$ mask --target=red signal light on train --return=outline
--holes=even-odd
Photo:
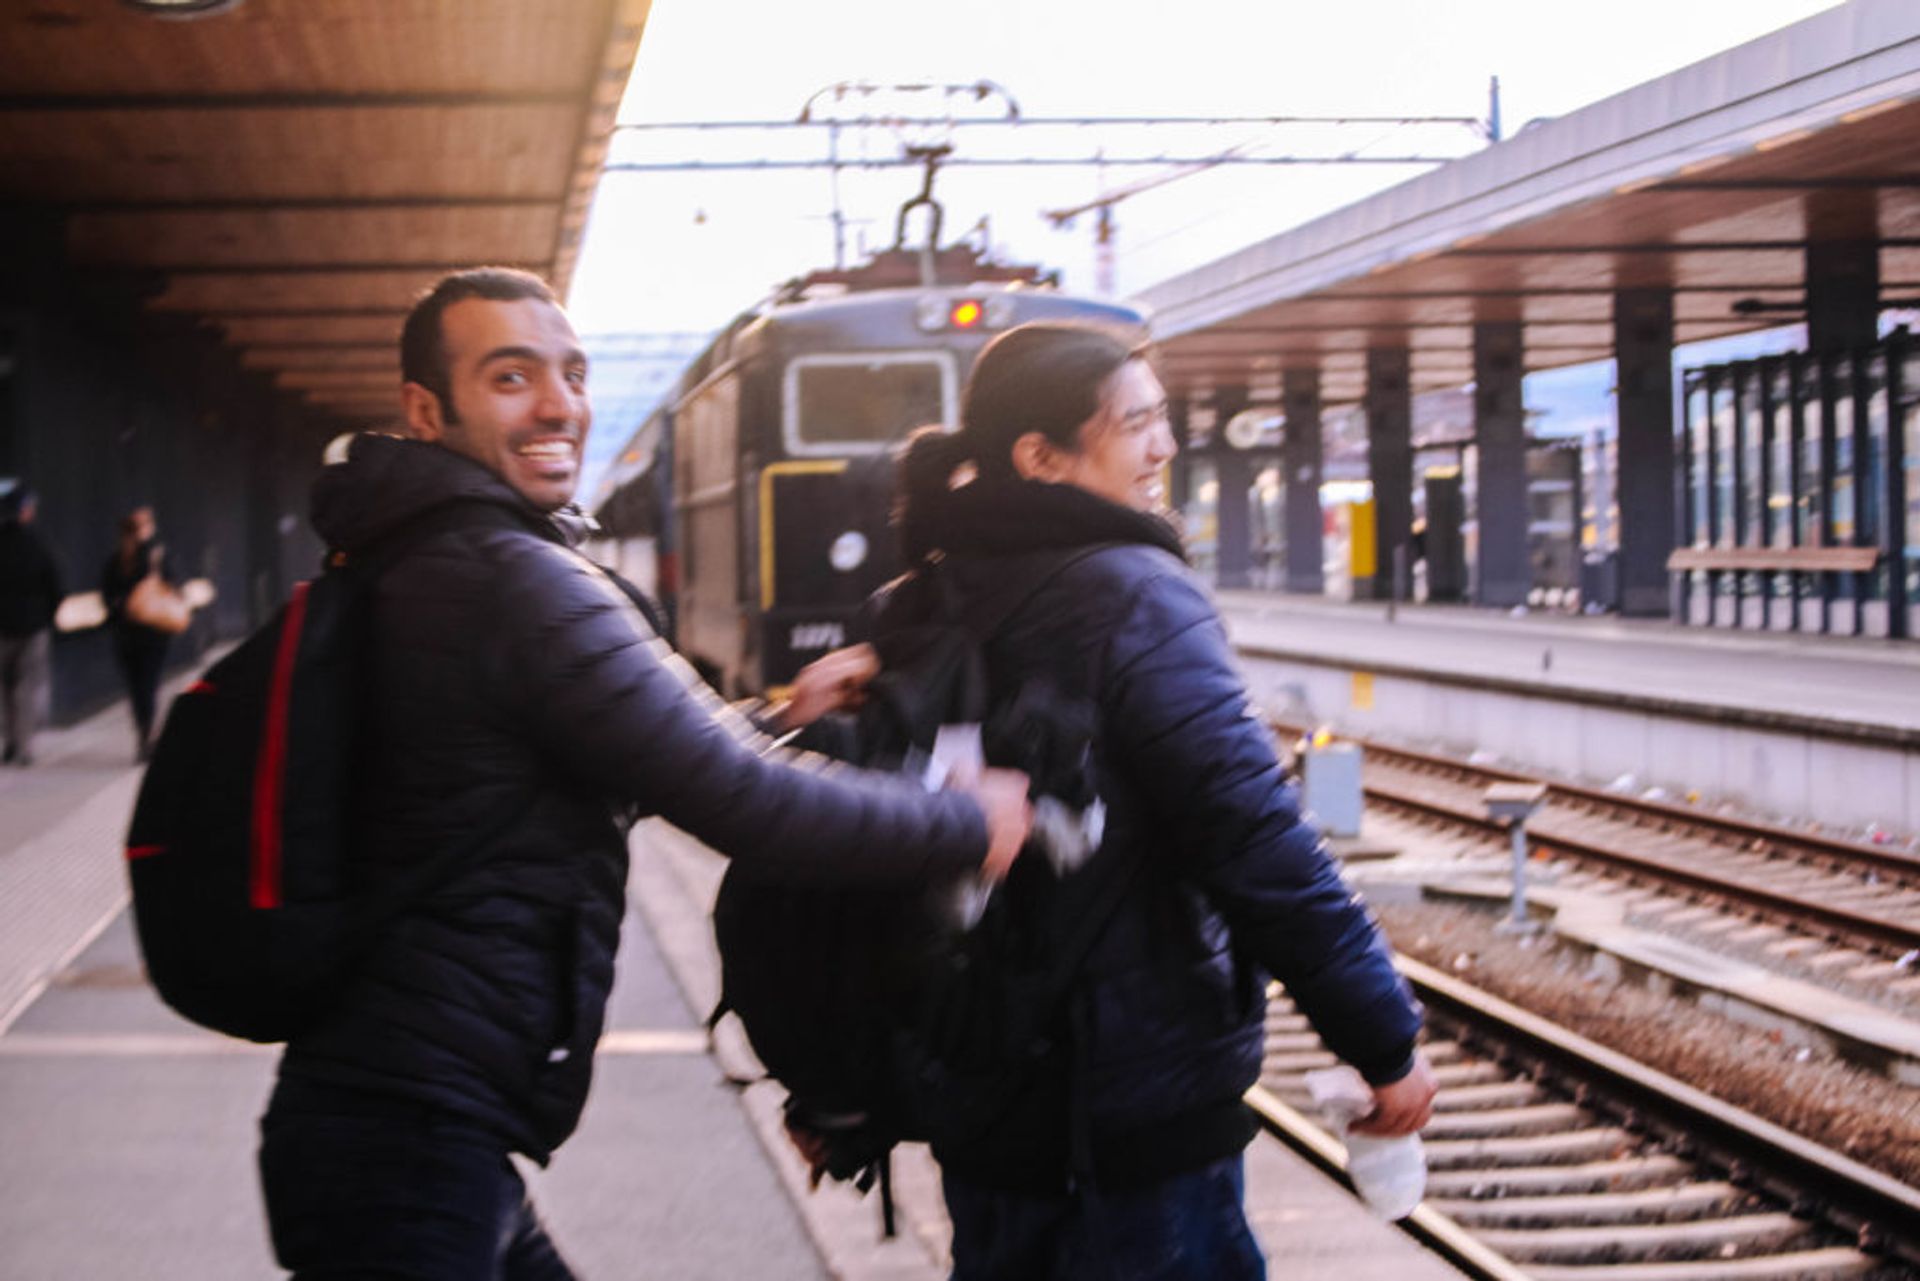
[[[984,308],[980,301],[973,299],[964,299],[954,303],[949,312],[949,324],[956,329],[970,329],[978,327],[984,319]]]

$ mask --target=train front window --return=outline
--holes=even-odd
[[[884,450],[912,429],[930,423],[953,422],[956,381],[951,363],[940,353],[818,354],[794,358],[786,370],[784,424],[787,449],[794,454],[838,454]]]

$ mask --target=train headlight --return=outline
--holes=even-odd
[[[916,308],[916,325],[925,332],[955,331],[960,332],[1005,327],[1011,315],[1011,301],[997,296],[956,298],[939,295],[921,297]]]
[[[867,559],[869,547],[867,538],[858,531],[847,530],[835,539],[829,550],[829,562],[834,569],[847,574],[860,567]]]

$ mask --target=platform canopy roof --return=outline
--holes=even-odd
[[[390,415],[398,382],[396,335],[409,300],[445,270],[484,263],[524,266],[565,287],[650,0],[244,0],[198,17],[157,17],[124,0],[11,0],[0,14],[0,199],[60,211],[70,266],[127,273],[142,284],[148,306],[216,325],[247,361],[343,420]]]
[[[1688,342],[1792,322],[1804,297],[1808,240],[1878,240],[1883,300],[1920,295],[1920,5],[1908,0],[1854,1],[1579,110],[1147,290],[1171,388],[1190,393],[1210,386],[1271,384],[1284,367],[1318,366],[1327,402],[1359,400],[1369,348],[1409,347],[1416,391],[1458,386],[1472,380],[1472,326],[1478,322],[1522,322],[1528,371],[1610,358],[1615,290],[1652,286],[1673,290],[1677,342]]]

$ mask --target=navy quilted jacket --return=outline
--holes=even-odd
[[[830,878],[910,879],[977,866],[986,851],[985,823],[971,800],[864,775],[812,758],[791,769],[756,754],[744,726],[715,718],[717,703],[651,632],[629,600],[569,548],[557,522],[534,511],[486,469],[438,446],[368,435],[357,439],[348,462],[328,469],[315,489],[314,524],[330,546],[351,552],[455,497],[496,504],[519,518],[425,535],[382,575],[377,585],[357,868],[374,887],[452,849],[467,851],[463,868],[384,931],[357,981],[330,1015],[289,1044],[281,1075],[446,1107],[498,1133],[511,1148],[543,1161],[575,1126],[588,1089],[594,1047],[602,1029],[624,901],[629,823],[656,814],[733,857],[808,863]]]
[[[1094,1169],[1112,1184],[1156,1179],[1236,1151],[1253,1132],[1239,1098],[1260,1073],[1267,976],[1277,976],[1332,1050],[1378,1084],[1407,1072],[1422,1018],[1365,906],[1341,878],[1282,770],[1273,738],[1250,700],[1216,610],[1181,558],[1179,543],[1165,523],[1068,486],[979,481],[950,494],[914,535],[947,552],[939,571],[979,598],[1022,573],[1020,563],[1045,549],[1104,545],[1069,564],[1014,613],[985,649],[990,683],[1004,693],[1036,679],[1098,706],[1096,781],[1109,810],[1102,857],[1142,859],[1126,895],[1086,961],[1070,1029],[1086,1086],[1070,1098],[1065,1066],[1002,1131],[967,1149],[940,1152],[943,1163],[977,1181],[1008,1186],[1047,1187],[1062,1170],[1074,1109],[1088,1109]],[[877,611],[879,628],[911,618],[911,604]]]

